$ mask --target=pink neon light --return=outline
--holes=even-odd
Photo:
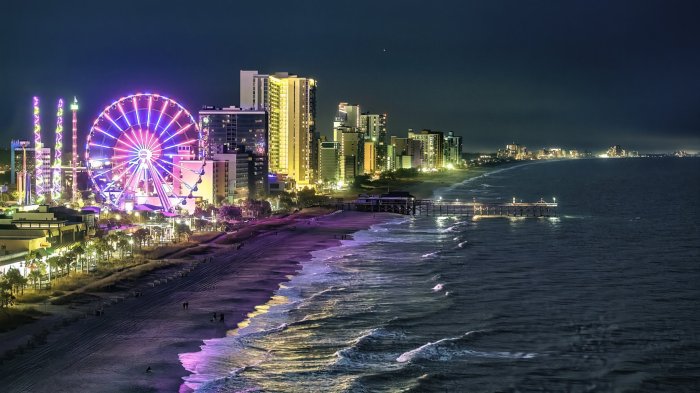
[[[194,145],[200,136],[198,126],[189,112],[176,102],[164,97],[153,94],[139,94],[122,97],[106,108],[95,123],[88,137],[88,150],[85,155],[88,162],[88,172],[97,191],[110,203],[122,208],[127,195],[134,195],[138,198],[145,198],[153,204],[152,198],[159,199],[164,208],[169,209],[172,204],[172,198],[186,198],[187,195],[179,196],[176,194],[185,193],[185,189],[193,190],[194,183],[188,184],[173,173],[173,168],[179,168],[177,172],[188,170],[200,176],[202,171],[193,171],[174,162],[172,154],[164,156],[163,151],[185,145]],[[92,171],[89,157],[112,160],[114,166],[106,170]],[[110,121],[116,128],[101,127],[98,122],[103,117]],[[130,120],[125,109],[125,102],[131,106],[136,113]],[[122,116],[129,128],[122,128],[115,120]],[[139,101],[143,98],[148,98],[147,108],[139,108]],[[110,137],[91,141],[95,133],[100,133]],[[154,111],[153,101],[164,100],[158,111]],[[170,118],[165,127],[158,131],[164,117]],[[158,116],[153,129],[150,127],[153,116]],[[177,123],[177,130],[172,134],[168,131]],[[139,112],[146,109],[145,117]],[[161,140],[160,135],[164,135],[167,139]],[[182,121],[183,112],[187,119]],[[144,149],[148,154],[141,154]],[[195,157],[199,154],[193,150]],[[110,173],[115,174],[104,177]],[[114,115],[118,111],[119,115]]]
[[[126,115],[122,105],[120,101],[117,105],[119,110],[120,111],[128,126],[129,127],[131,127],[131,124],[127,116]]]
[[[135,113],[136,113],[137,124],[141,124],[138,111],[137,99],[135,95],[132,99]]]

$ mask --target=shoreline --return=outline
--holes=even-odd
[[[396,217],[396,215],[347,212],[318,216],[303,213],[282,222],[263,222],[243,231],[218,237],[213,242],[182,250],[182,257],[197,249],[205,253],[193,253],[194,259],[181,261],[134,279],[134,287],[142,284],[141,297],[128,296],[124,291],[105,294],[104,298],[113,300],[102,316],[86,315],[80,320],[49,334],[45,343],[1,364],[0,384],[8,391],[58,392],[63,391],[192,391],[184,386],[182,378],[191,374],[181,365],[179,354],[199,351],[204,340],[225,336],[229,330],[234,329],[259,305],[267,302],[280,285],[301,269],[301,264],[312,256],[310,252],[339,245],[341,237]],[[213,312],[225,314],[225,322],[211,322]],[[191,303],[188,310],[182,310],[184,301]],[[149,366],[153,372],[145,373]]]
[[[72,391],[79,380],[81,390],[106,391],[100,381],[110,381],[110,391],[193,391],[185,386],[183,379],[191,374],[180,361],[179,354],[199,352],[207,339],[224,337],[260,305],[265,304],[284,283],[301,270],[303,263],[311,258],[311,252],[340,245],[341,235],[348,235],[400,216],[387,213],[378,214],[343,212],[322,215],[313,209],[281,218],[265,219],[233,233],[217,235],[203,242],[175,250],[162,260],[148,263],[165,265],[126,280],[128,285],[117,285],[116,292],[77,290],[79,296],[66,308],[89,309],[96,300],[107,306],[104,315],[100,317],[63,308],[52,319],[52,332],[38,346],[0,365],[0,382],[10,391]],[[401,185],[408,191],[423,197],[430,197],[445,189],[491,172],[514,167],[509,165],[455,171],[448,174],[430,174]],[[90,351],[81,346],[52,350],[49,358],[38,361],[36,353],[55,349],[62,341],[79,342],[74,336],[88,328],[84,325],[92,325],[92,334],[100,334],[107,340],[117,339],[108,346],[92,338]],[[45,390],[34,381],[61,380],[50,389]],[[225,312],[225,323],[209,322],[214,312]],[[110,329],[111,322],[120,326],[132,323],[136,327],[126,334],[123,328]],[[192,303],[183,317],[181,302]],[[78,351],[81,360],[70,362],[69,358]],[[128,306],[135,302],[146,303],[146,307]],[[22,371],[42,363],[38,370]],[[62,364],[67,364],[64,374],[59,376]],[[163,297],[157,303],[146,297]],[[137,291],[144,294],[137,299],[133,296]],[[94,366],[84,364],[89,358]],[[281,244],[285,250],[274,249]],[[153,373],[144,372],[150,366]],[[243,242],[246,247],[236,249]],[[213,257],[211,262],[200,263]],[[50,363],[53,370],[46,370]],[[124,348],[116,349],[117,343]]]

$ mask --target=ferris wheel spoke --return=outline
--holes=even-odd
[[[126,122],[129,128],[130,126],[131,128],[131,124],[125,112],[121,103],[122,102],[118,102],[117,106],[122,115]]]
[[[137,153],[138,153],[138,148],[135,146],[121,139],[118,139],[118,143],[120,143],[126,147],[131,149],[132,152]]]
[[[157,136],[153,133],[149,133],[145,144],[146,148],[153,151],[156,148],[160,150]]]
[[[159,125],[169,102],[169,100],[168,99],[164,99],[163,105],[162,105],[158,119],[154,128],[154,131],[156,131]]]
[[[125,161],[106,170],[102,172],[96,174],[95,177],[99,177],[105,175],[105,174],[110,172],[123,166],[134,162],[139,159],[137,158],[127,161]]]
[[[164,144],[172,139],[177,136],[188,130],[192,125],[192,123],[188,123],[188,124],[179,129],[178,131],[170,136],[161,143]]]
[[[134,129],[131,129],[131,137],[128,132],[127,134],[125,131],[124,136],[126,137],[132,142],[137,149],[138,150],[144,149],[143,148],[142,144],[138,141],[138,137],[135,133]],[[133,136],[133,140],[132,138]]]
[[[185,145],[190,144],[197,141],[196,139],[190,139],[190,140],[176,144],[163,148],[163,150],[171,149],[172,148],[181,146]]]
[[[124,130],[111,118],[109,114],[105,112],[104,115],[113,125],[119,129],[119,131],[123,132]]]
[[[135,143],[139,150],[143,149],[144,147],[142,138],[138,135],[136,133],[136,129],[135,131],[132,127],[131,132],[131,136],[135,139],[133,139]]]
[[[170,126],[177,120],[182,113],[184,109],[180,109],[177,113],[171,120],[166,127],[162,130],[160,134],[161,136],[165,134]]]
[[[158,158],[157,160],[164,164],[168,165],[172,165],[179,168],[184,171],[188,171],[193,173],[196,174],[200,175],[202,173],[199,171],[197,171],[193,169],[184,167],[179,164],[178,164],[173,161],[174,162],[169,162],[162,159],[163,158]]]
[[[167,210],[171,210],[171,205],[168,196],[165,191],[163,187],[164,181],[160,181],[155,179],[162,179],[159,174],[157,170],[150,165],[148,169],[152,171],[151,176],[154,180],[153,182],[156,193],[161,201],[163,207]]]
[[[90,142],[90,146],[103,147],[101,148],[110,149],[115,149],[112,147],[100,144],[94,142]]]
[[[94,129],[99,132],[113,139],[118,139],[109,133],[96,126],[95,125]]]
[[[150,121],[152,104],[153,96],[149,96],[148,106],[147,117],[147,128],[151,127],[150,126]]]
[[[120,201],[125,191],[128,190],[135,191],[135,190],[132,186],[133,180],[134,182],[134,177],[136,177],[136,182],[140,178],[141,168],[143,164],[139,163],[137,168],[135,171],[131,171],[116,201]]]
[[[104,193],[105,192],[109,190],[109,188],[124,177],[126,173],[129,173],[138,163],[138,161],[135,161],[130,164],[128,168],[114,179],[103,188]]]
[[[133,139],[132,138],[127,132],[124,132],[122,135],[129,140],[134,148],[138,151],[139,149],[139,145],[137,141]],[[133,130],[132,131],[133,133]]]
[[[116,147],[112,147],[113,150],[119,151],[127,153],[134,153],[134,151],[132,150],[130,150],[119,148],[115,146]]]
[[[169,174],[175,179],[176,177],[172,172],[162,165],[157,161],[153,162],[160,167]],[[185,184],[191,191],[193,191],[193,187],[189,186],[187,183],[183,182],[181,183]]]
[[[138,110],[137,97],[135,96],[133,97],[132,98],[133,105],[134,107],[134,111],[136,115],[136,124],[141,124]]]

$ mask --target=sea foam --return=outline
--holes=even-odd
[[[459,337],[446,338],[433,342],[429,342],[415,349],[402,353],[395,361],[402,363],[411,362],[419,360],[438,361],[449,361],[458,358],[473,357],[488,358],[511,359],[528,359],[537,356],[533,353],[498,351],[480,351],[464,348],[460,348],[459,342],[470,336],[480,332],[481,331],[470,331]]]

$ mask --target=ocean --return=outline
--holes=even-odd
[[[185,382],[200,392],[553,392],[685,392],[700,391],[700,159],[639,159],[597,159],[526,163],[496,170],[435,193],[446,199],[493,201],[556,199],[560,206],[557,218],[471,220],[464,217],[402,217],[357,233],[339,247],[315,252],[311,261],[235,332],[226,337],[207,340],[200,352],[180,355],[184,366],[192,373]]]

